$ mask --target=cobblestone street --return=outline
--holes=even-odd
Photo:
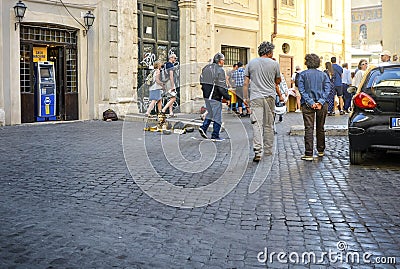
[[[202,143],[198,132],[181,135],[178,142],[184,158],[190,162],[200,159],[199,145],[203,144],[204,153],[217,152],[208,168],[200,172],[190,172],[191,165],[186,165],[188,170],[178,169],[164,156],[162,147],[164,136],[159,133],[145,133],[145,152],[127,150],[126,142],[141,140],[124,131],[130,128],[142,130],[144,124],[137,122],[113,122],[91,121],[60,124],[35,124],[0,128],[0,138],[2,142],[0,149],[0,268],[277,268],[400,268],[400,154],[368,155],[365,164],[353,167],[349,164],[347,136],[328,136],[326,156],[307,162],[300,160],[304,148],[303,137],[287,135],[291,125],[302,124],[301,113],[288,113],[282,123],[277,124],[277,138],[276,153],[271,171],[262,186],[253,193],[249,193],[249,185],[257,168],[251,150],[232,153],[245,155],[248,164],[238,163],[236,167],[245,166],[245,170],[236,169],[231,175],[233,181],[243,174],[241,180],[226,196],[206,206],[182,208],[166,205],[147,195],[134,180],[155,180],[152,174],[158,174],[171,185],[186,188],[201,188],[209,185],[229,170],[232,146],[229,139],[218,143]],[[347,116],[327,117],[327,124],[347,124]],[[316,254],[316,262],[303,263],[302,256],[306,252]],[[360,261],[346,260],[346,253],[359,255]],[[397,264],[377,264],[385,259],[390,261],[390,257],[395,257]],[[140,166],[142,160],[148,157],[153,167]],[[245,128],[250,131],[249,118],[242,118]],[[227,122],[234,117],[230,114],[223,113]],[[332,251],[342,255],[333,255],[337,260],[328,258]],[[247,135],[243,133],[243,144],[249,143]],[[285,252],[285,256],[278,259],[278,252]],[[365,253],[369,264],[362,261]],[[220,136],[227,138],[226,132]],[[173,133],[170,138],[179,136]]]

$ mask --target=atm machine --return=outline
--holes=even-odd
[[[36,121],[56,120],[56,86],[55,77],[54,62],[45,61],[43,62],[38,62],[36,68],[36,93],[37,94],[36,99]]]

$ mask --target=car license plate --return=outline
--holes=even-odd
[[[396,129],[400,129],[400,118],[398,117],[391,117],[390,120],[390,128]]]

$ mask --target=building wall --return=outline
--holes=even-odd
[[[196,110],[194,103],[202,95],[199,85],[199,76],[201,69],[216,52],[220,51],[222,45],[248,48],[248,60],[257,57],[257,48],[262,40],[272,41],[276,45],[275,56],[279,61],[280,56],[293,57],[293,65],[303,65],[305,54],[313,52],[321,56],[325,60],[336,55],[341,63],[349,59],[350,35],[346,22],[350,17],[350,4],[347,0],[333,1],[333,17],[323,17],[323,0],[295,0],[293,6],[283,5],[281,0],[179,0],[180,15],[180,53],[181,75],[181,111],[188,112]],[[137,112],[136,101],[137,97],[138,47],[137,1],[127,0],[89,0],[84,2],[77,0],[69,0],[67,4],[69,11],[83,24],[83,16],[88,10],[92,11],[96,18],[93,26],[85,36],[82,26],[69,15],[61,4],[42,0],[23,0],[27,7],[24,22],[54,23],[79,29],[78,43],[79,75],[79,119],[92,119],[101,118],[102,111],[111,107],[121,115],[131,112]],[[15,19],[13,9],[16,1],[12,0],[0,1],[1,24],[0,35],[0,55],[3,61],[0,67],[0,120],[8,124],[19,124],[21,120],[21,109],[19,77],[19,30],[14,30]],[[284,52],[282,46],[285,42],[290,45],[290,50]],[[275,36],[274,34],[274,21],[278,22]],[[277,17],[275,21],[274,10],[275,3],[277,10]]]
[[[129,0],[105,0],[101,1],[89,0],[84,2],[77,0],[70,0],[65,3],[68,9],[75,18],[83,24],[83,16],[89,9],[95,16],[94,26],[86,34],[82,25],[75,20],[60,3],[38,0],[24,0],[27,9],[22,23],[56,24],[74,28],[78,30],[78,56],[79,120],[100,118],[103,111],[108,108],[114,108],[120,114],[125,114],[129,111],[133,112],[137,111],[137,106],[128,104],[136,99],[137,49],[137,18],[135,14],[137,10],[136,2]],[[0,68],[0,124],[12,125],[21,123],[21,109],[19,72],[19,50],[20,44],[19,29],[14,29],[15,18],[13,8],[17,1],[11,0],[0,1],[1,24],[0,35],[0,54],[2,61]]]
[[[375,6],[361,7],[352,10],[352,27],[351,25],[352,33],[352,47],[371,49],[380,48],[383,36],[382,35],[382,5],[377,5]],[[360,26],[364,24],[367,26],[367,40],[360,40]]]
[[[400,28],[400,23],[398,19],[398,10],[399,2],[394,0],[382,0],[383,17],[382,24],[383,44],[383,48],[392,52],[392,54],[400,55],[400,34],[398,29]]]
[[[181,56],[181,60],[187,60],[191,56],[190,60],[193,64],[197,61],[198,65],[191,69],[192,75],[191,83],[192,87],[180,88],[184,92],[190,92],[186,100],[202,96],[198,86],[198,78],[201,68],[215,53],[221,50],[221,45],[225,45],[249,48],[249,60],[257,56],[257,47],[261,41],[272,41],[276,46],[274,57],[278,59],[281,55],[293,57],[293,64],[303,66],[305,54],[313,52],[323,57],[323,61],[329,61],[331,56],[336,56],[341,64],[351,59],[351,33],[348,28],[351,16],[351,5],[349,1],[333,1],[333,17],[327,17],[323,16],[324,7],[321,0],[298,0],[293,7],[282,4],[282,1],[254,0],[217,0],[211,1],[200,0],[196,1],[182,1],[180,6],[181,14],[181,43],[181,55],[189,47],[194,51]],[[277,12],[277,32],[275,37],[271,39],[274,29],[274,2],[276,2]],[[198,21],[199,16],[205,22],[201,28],[193,23]],[[284,52],[282,46],[286,42],[290,47],[289,52]],[[225,68],[230,70],[230,65]],[[187,36],[190,32],[191,38]],[[186,82],[188,78],[182,79]]]
[[[137,84],[138,52],[137,15],[137,2],[130,0],[110,0],[111,4],[107,10],[108,6],[104,6],[99,8],[103,13],[102,27],[104,30],[102,34],[109,45],[101,44],[102,48],[94,55],[99,55],[99,66],[97,76],[102,82],[97,89],[101,89],[101,95],[95,100],[98,108],[96,118],[101,118],[102,112],[109,108],[113,108],[119,115],[124,115],[130,112],[137,112],[137,106],[135,105],[137,93]],[[109,63],[109,69],[102,70],[102,59],[106,59]],[[106,54],[102,55],[103,50]]]

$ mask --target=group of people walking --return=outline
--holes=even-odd
[[[176,100],[177,94],[179,90],[179,79],[177,75],[175,63],[177,59],[177,55],[173,53],[168,56],[168,62],[164,63],[164,65],[159,61],[154,62],[154,69],[152,75],[149,90],[149,99],[150,103],[148,108],[144,116],[150,116],[151,112],[154,108],[157,104],[157,108],[160,113],[165,114],[169,109],[169,117],[174,117],[173,105]],[[164,107],[162,107],[162,98],[164,93],[168,100]]]
[[[347,88],[351,85],[358,86],[365,71],[368,63],[365,59],[361,60],[353,81],[347,64],[340,66],[336,63],[336,58],[332,57],[331,62],[325,63],[325,71],[320,71],[321,59],[318,55],[311,53],[305,55],[304,62],[307,69],[303,71],[297,70],[296,81],[300,106],[296,110],[302,114],[305,129],[304,144],[304,154],[301,159],[307,161],[314,160],[314,124],[316,128],[316,151],[318,157],[323,157],[325,153],[325,133],[324,128],[326,116],[334,113],[334,100],[336,95],[339,100],[339,113],[343,114],[350,109],[352,96],[347,96]],[[273,155],[274,129],[273,131],[275,106],[277,102],[285,102],[278,86],[281,82],[280,64],[273,57],[274,44],[267,42],[262,42],[258,48],[258,57],[251,60],[244,69],[239,61],[230,77],[234,78],[236,91],[240,100],[239,113],[243,115],[243,103],[251,109],[250,120],[253,131],[253,144],[254,156],[253,161],[260,162],[264,157]],[[205,104],[208,112],[199,130],[201,136],[208,139],[207,131],[211,123],[213,123],[213,130],[210,138],[214,141],[222,141],[220,134],[222,122],[222,99],[226,99],[229,105],[230,99],[228,92],[229,81],[223,68],[226,57],[221,53],[217,53],[213,58],[211,63],[203,68],[200,78]],[[168,84],[161,81],[161,63],[157,62],[154,64],[155,72],[154,79],[155,83],[150,89],[150,97],[152,101],[146,114],[150,113],[156,103],[163,114],[170,108],[170,115],[173,115],[172,104],[175,100],[177,87],[175,83],[173,68],[176,55],[172,53],[169,57],[170,76]],[[170,99],[163,109],[160,102],[163,89],[167,90]]]
[[[273,59],[273,51],[275,47],[271,42],[262,42],[258,48],[258,57],[251,60],[243,71],[244,78],[243,83],[243,102],[250,105],[251,111],[250,120],[253,130],[253,138],[254,162],[260,162],[264,157],[273,155],[274,129],[273,131],[275,105],[278,99],[282,103],[284,99],[278,86],[282,81],[279,63]],[[315,122],[317,141],[316,149],[318,157],[323,157],[325,149],[325,134],[324,130],[325,120],[328,113],[329,102],[332,92],[332,81],[328,73],[318,70],[322,61],[318,55],[312,53],[305,56],[305,63],[307,70],[301,72],[297,78],[300,103],[305,129],[304,143],[305,147],[304,154],[300,159],[308,161],[314,159],[314,140],[313,135]],[[228,87],[223,68],[225,58],[223,54],[217,53],[213,59],[213,63],[203,68],[200,80],[208,113],[199,131],[202,137],[207,138],[207,130],[211,122],[213,122],[213,131],[211,138],[217,141],[223,140],[219,136],[222,120],[222,98],[229,100]],[[340,90],[338,82],[334,92],[339,96],[343,96],[342,83],[340,78]],[[345,108],[342,102],[341,111]],[[338,67],[337,74],[341,71]]]
[[[348,64],[346,62],[341,66],[336,63],[336,57],[332,57],[330,62],[325,62],[325,68],[324,72],[326,73],[330,80],[331,85],[331,89],[330,93],[328,97],[328,116],[332,116],[335,115],[335,95],[338,99],[338,105],[340,116],[350,112],[351,98],[353,97],[347,92],[347,88],[352,84],[351,72],[348,68]]]
[[[282,103],[284,100],[278,86],[281,81],[281,75],[279,63],[272,59],[274,46],[271,42],[262,42],[258,48],[259,57],[250,61],[244,70],[243,91],[242,101],[250,106],[251,110],[250,120],[253,127],[253,147],[255,154],[253,161],[258,162],[262,159],[263,155],[272,155],[273,141],[274,133],[273,128],[275,101],[277,96]],[[214,56],[213,63],[203,68],[200,80],[206,105],[209,112],[199,130],[202,137],[207,138],[207,130],[211,122],[213,122],[213,131],[211,138],[217,141],[223,140],[219,136],[219,132],[222,121],[222,115],[221,102],[222,97],[230,100],[227,88],[228,88],[225,77],[225,72],[222,67],[225,59],[224,54],[218,53]]]

